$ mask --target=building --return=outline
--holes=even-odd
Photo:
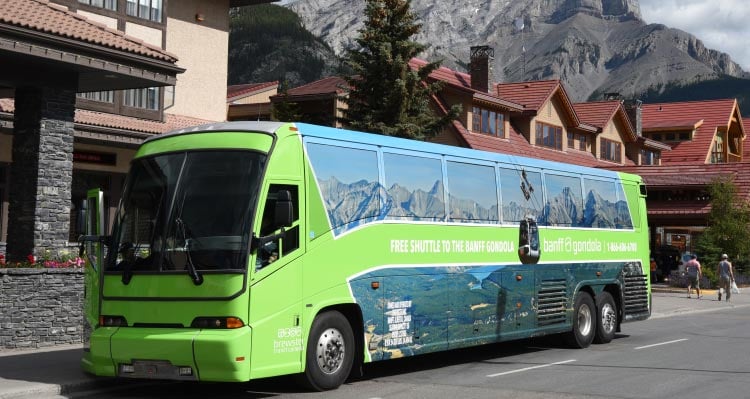
[[[270,97],[276,95],[278,91],[279,85],[278,81],[246,84],[232,85],[227,87],[227,121],[246,120],[271,120],[272,116],[272,107]]]
[[[740,198],[750,199],[750,152],[744,145],[746,120],[742,119],[737,101],[733,99],[710,100],[651,104],[643,104],[643,136],[668,145],[671,150],[663,153],[659,167],[641,165],[619,168],[620,170],[641,175],[646,182],[649,192],[647,204],[652,235],[652,247],[663,245],[676,246],[681,252],[694,252],[693,243],[707,225],[711,205],[707,188],[717,177],[728,178],[736,184]]]
[[[45,250],[58,251],[66,248],[78,235],[75,225],[76,215],[86,188],[101,187],[105,192],[105,203],[111,220],[127,168],[137,146],[145,137],[181,127],[226,119],[229,8],[269,2],[273,0],[193,0],[179,1],[145,0],[6,0],[0,3],[0,54],[4,61],[0,67],[0,236],[9,260],[23,260],[30,254],[41,256]]]

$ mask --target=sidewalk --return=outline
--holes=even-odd
[[[81,344],[33,350],[0,351],[0,399],[45,397],[120,387],[124,387],[130,384],[142,384],[142,381],[92,377],[82,371],[79,364],[83,351]],[[702,299],[688,299],[684,288],[676,288],[654,285],[653,290],[653,306],[651,319],[671,317],[683,314],[714,311],[720,309],[750,307],[750,292],[732,295],[732,302],[718,301],[716,290],[704,290]]]

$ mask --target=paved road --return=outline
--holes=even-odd
[[[124,398],[147,397],[212,397],[281,398],[314,397],[337,398],[456,398],[482,398],[506,395],[522,398],[616,397],[621,398],[680,398],[717,397],[714,393],[723,392],[722,397],[747,397],[742,388],[750,378],[750,363],[745,356],[734,356],[739,348],[747,348],[750,343],[749,317],[750,313],[750,295],[737,295],[732,303],[718,302],[707,295],[701,300],[689,299],[681,292],[655,293],[652,318],[648,321],[625,324],[622,333],[609,345],[595,345],[585,350],[567,349],[548,339],[529,340],[367,365],[364,378],[350,382],[337,390],[320,394],[299,391],[290,378],[277,378],[242,384],[193,384],[162,382],[156,384],[93,378],[82,373],[78,367],[81,351],[80,347],[41,351],[0,354],[0,398],[39,397],[115,397]],[[102,393],[96,390],[118,388]]]

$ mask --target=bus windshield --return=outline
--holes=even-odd
[[[256,202],[266,154],[248,151],[230,151],[222,150],[173,153],[138,159],[133,162],[116,220],[106,270],[123,272],[128,276],[143,270],[152,273],[187,272],[195,277],[199,271],[214,270],[242,270],[246,269],[253,210]]]

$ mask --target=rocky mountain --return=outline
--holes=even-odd
[[[726,54],[706,48],[698,38],[686,32],[657,24],[647,24],[641,19],[639,0],[532,0],[497,2],[486,0],[448,0],[437,2],[430,0],[412,0],[411,6],[423,25],[422,31],[414,40],[431,45],[423,57],[430,60],[442,59],[445,66],[465,71],[469,60],[469,47],[477,45],[489,45],[495,49],[494,80],[510,82],[528,80],[561,79],[574,102],[597,99],[603,93],[616,92],[628,97],[670,86],[679,86],[726,76],[743,77],[745,71]],[[339,55],[347,48],[352,46],[363,23],[363,0],[297,0],[286,5],[298,14],[306,28],[323,40]]]

